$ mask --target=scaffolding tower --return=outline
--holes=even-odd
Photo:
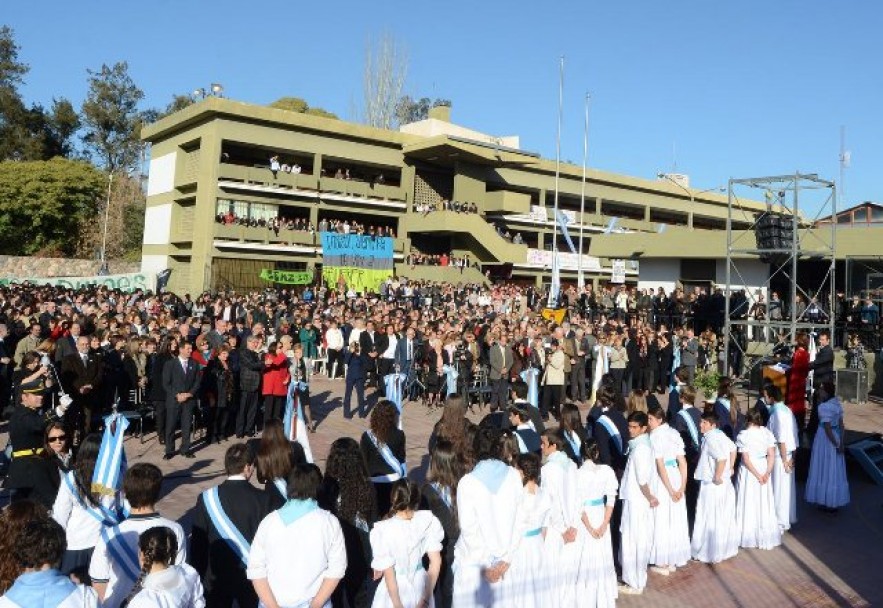
[[[797,174],[729,180],[728,195],[725,316],[724,321],[724,372],[728,375],[733,348],[740,352],[743,361],[748,357],[758,357],[757,362],[763,361],[784,345],[790,347],[799,332],[812,332],[825,328],[833,338],[835,317],[836,186],[834,182],[821,179],[815,174]],[[739,267],[749,261],[769,263],[769,272],[762,289],[748,294],[744,310],[731,310],[731,296],[735,285],[749,285]],[[772,296],[771,284],[778,278],[786,278],[791,292],[780,294],[783,308],[781,319],[771,320],[770,297],[766,298],[767,308],[764,320],[754,320],[749,313],[762,293]],[[799,261],[813,261],[827,264],[827,271],[809,289],[807,277],[800,277]],[[747,207],[742,202],[765,200],[767,209],[761,212]],[[798,295],[803,297],[808,307],[799,312],[796,304]],[[751,226],[746,230],[733,230],[734,220]],[[833,220],[816,228],[817,221],[828,216]],[[764,339],[751,341],[759,335]]]

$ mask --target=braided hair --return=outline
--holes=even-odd
[[[139,535],[139,543],[141,570],[131,592],[121,604],[121,608],[126,608],[131,601],[143,588],[144,582],[155,564],[161,564],[168,568],[173,563],[178,551],[178,543],[174,532],[166,526],[158,526],[147,529]]]

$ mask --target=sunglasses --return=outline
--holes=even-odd
[[[48,441],[52,443],[57,442],[65,441],[66,439],[66,435],[60,435],[56,436],[49,436]]]

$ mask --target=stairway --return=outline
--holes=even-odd
[[[848,444],[847,448],[852,456],[865,470],[869,475],[878,485],[883,486],[883,442],[879,439],[865,439],[849,445]]]
[[[466,214],[447,211],[436,211],[426,215],[418,214],[410,214],[406,220],[405,230],[409,233],[430,233],[434,232],[467,234],[475,241],[475,245],[486,249],[499,263],[524,263],[527,258],[527,246],[523,244],[519,245],[511,243],[499,235],[494,227],[477,214]]]

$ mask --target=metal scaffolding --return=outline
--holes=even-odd
[[[798,332],[826,329],[834,336],[836,221],[836,187],[834,182],[821,179],[815,174],[798,174],[729,180],[728,197],[725,318],[724,323],[724,372],[729,373],[731,354],[740,354],[743,360],[748,356],[764,359],[773,353],[777,346],[793,344]],[[737,285],[748,285],[740,268],[748,261],[769,262],[769,272],[761,291],[746,294],[748,299],[744,310],[731,310],[734,277]],[[762,293],[772,295],[771,284],[785,278],[791,293],[782,294],[782,319],[772,320],[768,297],[765,317],[762,321],[750,318],[749,312]],[[807,277],[799,276],[801,260],[827,264],[827,271],[818,279],[815,289],[809,289]],[[742,204],[749,200],[766,200],[766,210],[761,213]],[[750,225],[749,230],[733,230],[733,220]],[[834,221],[816,228],[816,221],[830,216]],[[808,306],[802,311],[798,311],[797,300],[799,294]],[[749,341],[749,327],[754,339],[759,334],[764,339]]]

